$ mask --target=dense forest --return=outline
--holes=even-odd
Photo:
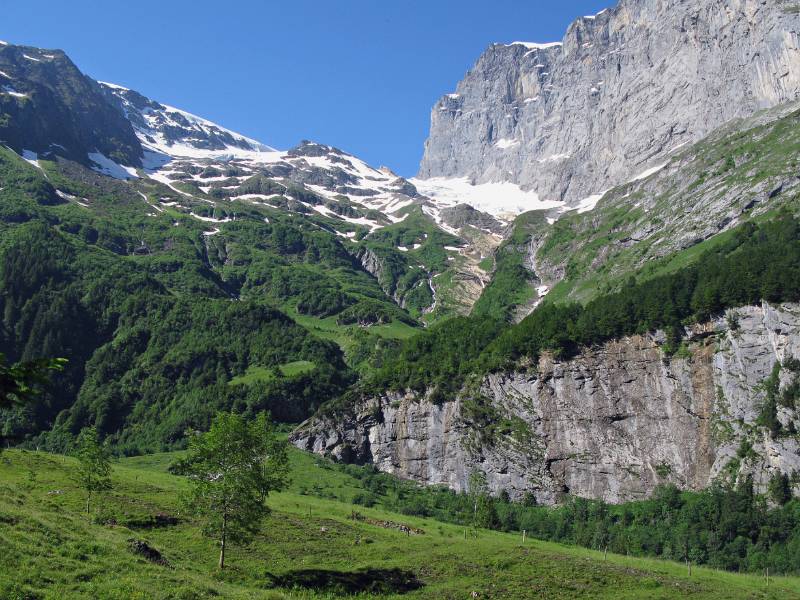
[[[278,421],[297,423],[311,415],[320,404],[341,394],[355,380],[339,344],[315,335],[287,315],[292,313],[320,318],[333,314],[342,322],[414,322],[408,314],[387,299],[376,282],[359,267],[332,234],[272,210],[267,224],[262,211],[240,207],[239,218],[215,239],[203,223],[179,213],[158,213],[144,200],[148,193],[176,195],[174,191],[148,182],[140,193],[125,184],[62,160],[36,169],[8,150],[0,150],[0,235],[0,350],[12,362],[48,357],[68,357],[66,367],[32,404],[0,413],[0,438],[34,447],[64,451],[83,426],[92,425],[123,454],[182,447],[187,428],[205,428],[217,409],[256,413],[267,408]],[[237,385],[231,383],[254,368],[263,370]],[[360,344],[369,349],[379,338],[367,334]],[[299,372],[280,368],[301,361],[306,367]],[[65,199],[65,193],[83,200],[90,208]]]

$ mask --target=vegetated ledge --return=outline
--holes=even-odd
[[[678,348],[663,352],[669,341],[663,332],[630,336],[578,351],[577,355],[564,361],[545,351],[525,368],[487,374],[443,402],[431,402],[431,391],[389,391],[368,397],[335,415],[322,415],[301,425],[290,437],[295,446],[347,462],[370,463],[385,471],[426,484],[443,484],[461,492],[467,489],[470,472],[482,471],[493,494],[506,490],[513,499],[531,491],[539,503],[556,504],[569,495],[620,502],[645,498],[661,483],[673,483],[684,489],[700,490],[719,480],[733,481],[751,475],[757,489],[764,489],[775,472],[790,473],[800,470],[800,446],[796,432],[800,422],[795,399],[773,407],[771,427],[763,414],[770,401],[764,383],[782,368],[776,389],[785,390],[796,384],[796,358],[800,356],[800,304],[762,304],[727,310],[718,317],[690,328]]]

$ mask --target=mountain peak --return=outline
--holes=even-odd
[[[491,45],[453,92],[442,97],[432,109],[430,131],[418,177],[471,181],[478,184],[510,182],[546,201],[560,201],[573,206],[667,160],[678,147],[698,140],[728,121],[800,97],[800,14],[780,0],[722,2],[715,0],[687,1],[623,0],[617,6],[573,21],[560,42],[545,43],[519,42]]]
[[[143,145],[150,150],[172,156],[206,156],[223,153],[273,153],[275,149],[189,112],[152,100],[135,91],[113,83],[99,82],[109,99],[117,105],[133,126]]]

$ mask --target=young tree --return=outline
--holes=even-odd
[[[189,513],[204,521],[203,534],[218,540],[220,545],[219,568],[224,569],[226,548],[229,543],[247,543],[260,529],[263,517],[269,510],[265,503],[268,493],[284,488],[287,482],[288,460],[285,442],[277,438],[267,414],[263,413],[250,423],[241,415],[230,413],[220,413],[214,418],[209,432],[197,435],[190,440],[188,455],[176,465],[175,472],[188,476],[191,488],[184,497],[184,504]]]
[[[499,524],[499,519],[494,505],[494,501],[489,495],[486,476],[482,471],[475,470],[470,474],[468,482],[470,499],[472,504],[473,514],[472,525],[476,528],[496,528]]]
[[[90,514],[90,502],[93,493],[103,491],[111,488],[111,465],[106,450],[100,443],[96,428],[92,427],[83,429],[78,437],[75,455],[79,459],[79,464],[75,479],[78,484],[87,492],[86,505],[86,513]]]

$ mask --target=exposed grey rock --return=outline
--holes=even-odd
[[[123,164],[140,168],[142,164],[142,148],[131,125],[107,99],[101,86],[79,71],[63,51],[5,44],[0,47],[0,141],[20,153],[24,150],[32,151],[52,159],[56,154],[91,167],[88,154],[98,152]]]
[[[764,306],[735,309],[739,327],[732,331],[725,317],[690,330],[691,357],[666,357],[657,345],[658,336],[638,336],[611,342],[563,363],[544,356],[535,369],[485,376],[479,390],[499,414],[518,423],[515,433],[489,440],[472,424],[464,402],[465,395],[437,406],[423,395],[390,393],[364,400],[349,415],[311,419],[291,435],[292,442],[301,448],[349,462],[371,463],[384,471],[427,484],[445,484],[457,490],[465,490],[470,471],[483,470],[493,493],[504,489],[518,499],[525,491],[533,491],[541,503],[557,503],[565,493],[615,502],[644,498],[660,483],[673,482],[685,489],[703,489],[716,479],[728,476],[729,465],[744,438],[751,442],[758,457],[733,468],[732,477],[752,473],[756,486],[764,489],[772,473],[800,471],[800,447],[796,436],[773,438],[755,423],[765,394],[761,386],[777,362],[800,356],[800,305]],[[798,413],[786,410],[781,420],[800,425]]]
[[[494,44],[488,48],[458,86],[455,94],[445,96],[433,107],[430,132],[420,170],[420,177],[470,177],[474,182],[510,181],[537,192],[543,199],[562,199],[572,203],[619,184],[662,162],[677,146],[700,139],[729,120],[797,98],[800,91],[800,15],[795,4],[781,0],[622,0],[617,6],[595,16],[579,18],[569,28],[561,44],[544,47],[520,44]]]
[[[468,225],[493,233],[501,234],[508,227],[489,214],[478,210],[467,204],[460,204],[453,207],[440,209],[440,217],[445,224],[455,229],[460,229]]]

